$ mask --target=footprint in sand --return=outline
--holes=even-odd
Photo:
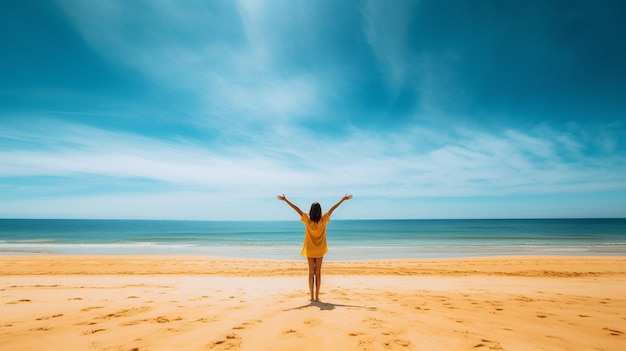
[[[205,346],[209,349],[223,349],[225,350],[236,349],[240,348],[241,344],[241,338],[235,334],[234,333],[226,336],[225,339],[221,339],[211,344]]]
[[[499,342],[490,340],[488,339],[481,339],[481,342],[473,346],[473,348],[478,348],[487,347],[491,350],[504,350],[500,344]]]
[[[606,331],[607,331],[613,336],[620,336],[624,335],[624,333],[618,330],[606,327],[602,329]]]
[[[406,347],[410,346],[411,343],[409,341],[400,339],[396,339],[395,338],[394,343],[401,346]]]
[[[251,320],[247,322],[245,322],[244,321],[243,326],[248,326],[255,325],[262,322],[262,320],[255,319],[257,320]]]
[[[191,298],[186,301],[189,301],[191,302],[196,301],[201,301],[201,300],[210,298],[209,296],[205,295],[203,295],[203,296],[195,298]]]
[[[19,299],[21,300],[17,300],[6,303],[7,304],[13,304],[24,303],[28,303],[32,301],[29,299]]]
[[[156,322],[161,324],[165,323],[169,323],[170,321],[169,319],[164,316],[160,316],[156,318]]]
[[[218,317],[214,316],[209,318],[202,317],[204,318],[200,318],[196,321],[198,322],[205,323],[209,323],[218,322],[221,320]]]
[[[297,338],[304,338],[304,335],[296,330],[294,329],[289,329],[287,330],[282,332],[282,334],[281,338],[285,339],[290,338],[296,337]]]
[[[80,310],[82,312],[87,312],[91,310],[96,309],[104,308],[104,306],[94,306],[92,307],[87,307]]]
[[[149,321],[147,319],[144,319],[140,320],[135,320],[123,323],[120,323],[120,327],[121,326],[125,327],[130,326],[136,325],[147,322]]]
[[[370,324],[370,328],[374,329],[378,329],[383,327],[382,326],[386,323],[385,322],[379,319],[375,318],[368,318],[362,321]]]
[[[322,321],[314,318],[315,319],[310,319],[305,321],[304,324],[308,326],[318,326],[322,324]]]
[[[134,308],[121,310],[114,313],[113,313],[99,317],[97,318],[100,319],[110,319],[117,318],[126,317],[142,313],[147,311],[151,309],[150,307],[144,306],[145,307]]]
[[[93,330],[85,331],[81,334],[84,335],[89,335],[101,332],[107,330],[105,329],[97,329]]]
[[[56,315],[46,316],[40,317],[35,320],[46,320],[54,318],[57,318],[63,316],[63,314],[54,314]]]

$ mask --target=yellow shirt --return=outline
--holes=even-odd
[[[330,220],[330,216],[327,212],[323,215],[319,222],[316,223],[310,219],[307,213],[302,213],[301,220],[305,225],[305,230],[304,241],[301,253],[301,255],[305,257],[318,258],[322,257],[327,253],[328,249],[326,239],[326,225]]]

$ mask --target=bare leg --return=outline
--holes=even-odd
[[[313,258],[307,257],[308,263],[308,279],[310,294],[311,301],[315,300],[314,299],[314,293],[313,286],[314,288],[315,267],[315,258]]]
[[[321,257],[315,259],[315,284],[316,288],[315,299],[317,301],[319,301],[319,295],[321,284],[321,271],[323,259],[323,257]]]

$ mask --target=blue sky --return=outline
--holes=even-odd
[[[355,198],[335,213],[335,218],[473,218],[626,217],[626,3],[622,1],[275,1],[253,0],[231,1],[101,1],[62,0],[1,2],[0,16],[0,218],[293,219],[294,213],[274,197],[283,193],[304,209],[317,200],[326,209],[347,192]]]

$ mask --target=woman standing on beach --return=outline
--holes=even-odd
[[[321,271],[323,256],[327,253],[328,249],[326,239],[326,224],[330,221],[330,217],[333,211],[346,200],[352,199],[352,195],[346,195],[327,212],[322,215],[322,210],[320,204],[316,202],[312,203],[309,214],[305,213],[287,199],[284,194],[277,196],[278,200],[284,201],[297,212],[305,226],[305,234],[303,246],[301,252],[302,256],[307,257],[309,272],[309,287],[311,300],[319,301],[319,294],[321,283]],[[315,287],[315,299],[314,296],[314,285]]]

